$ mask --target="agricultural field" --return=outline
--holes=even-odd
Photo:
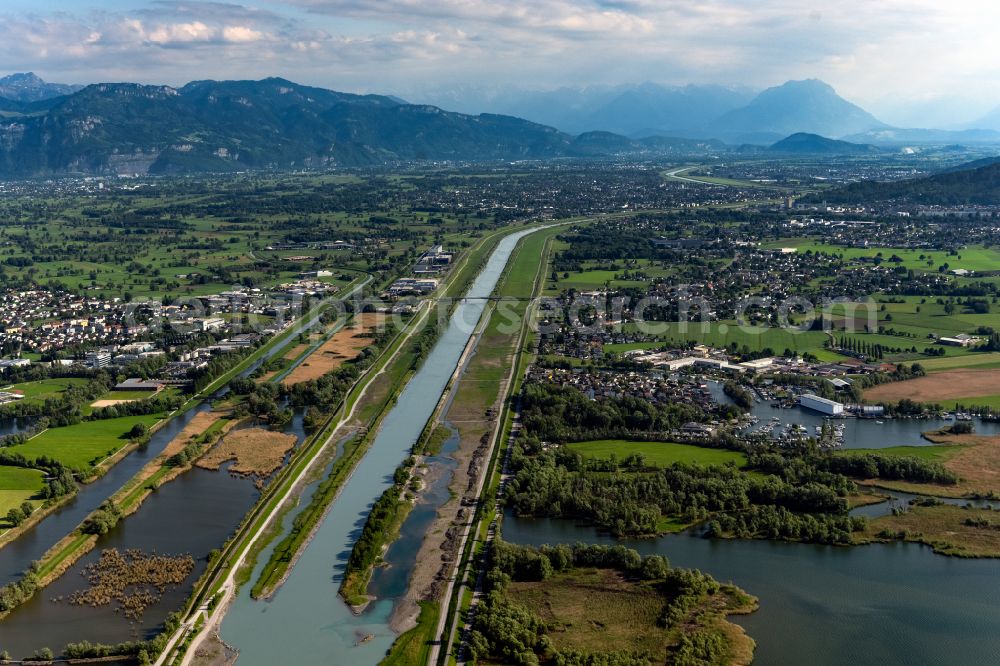
[[[140,424],[148,428],[161,419],[163,415],[153,414],[82,422],[75,425],[45,430],[24,444],[9,447],[9,451],[22,454],[29,459],[45,456],[56,459],[65,465],[78,470],[89,471],[98,463],[115,453],[129,443],[129,433],[133,427]]]
[[[618,288],[648,288],[654,279],[667,277],[673,274],[673,270],[659,262],[647,260],[638,260],[627,265],[623,264],[614,268],[608,268],[608,262],[589,261],[584,263],[581,270],[547,275],[545,295],[554,295],[564,290],[590,291],[607,287]],[[566,242],[554,241],[553,252],[569,247]],[[637,273],[644,276],[640,278]]]
[[[109,190],[87,195],[68,194],[31,201],[0,202],[0,215],[8,222],[0,233],[0,261],[9,280],[62,285],[66,290],[128,300],[171,298],[219,293],[239,283],[245,286],[272,286],[298,279],[300,272],[322,268],[334,273],[319,280],[344,288],[359,271],[369,271],[377,265],[406,264],[415,252],[437,241],[460,246],[469,242],[471,231],[468,216],[411,209],[406,197],[416,197],[415,176],[407,176],[375,185],[362,178],[333,178],[321,175],[282,175],[259,179],[249,191],[239,177],[143,182],[133,191]],[[287,231],[304,226],[306,214],[313,241],[343,240],[353,244],[367,238],[377,243],[360,251],[315,248],[267,250],[269,246],[287,241]],[[396,205],[374,206],[351,212],[358,196],[373,196],[372,189],[380,191],[379,198],[395,191],[400,197]],[[379,238],[398,239],[405,236],[407,242],[382,242]],[[236,195],[241,204],[232,205]]]
[[[746,465],[746,457],[743,453],[721,449],[707,448],[673,442],[643,442],[619,440],[596,440],[592,441],[571,443],[566,445],[569,450],[579,453],[585,458],[610,459],[613,455],[620,461],[626,457],[637,454],[643,456],[646,464],[654,466],[667,466],[674,463],[695,464],[707,466],[729,464],[740,466]]]
[[[31,500],[43,489],[45,476],[44,472],[34,469],[16,467],[0,466],[0,519],[1,521],[11,508],[20,507],[23,502]],[[37,509],[41,502],[35,499],[32,503]]]
[[[625,332],[643,332],[665,342],[681,344],[691,341],[715,347],[727,347],[734,343],[740,348],[745,346],[752,351],[760,351],[768,347],[780,355],[786,348],[799,353],[812,352],[823,348],[828,336],[821,331],[806,331],[769,327],[739,327],[733,320],[720,322],[646,322],[641,325],[630,323],[622,327]]]
[[[880,402],[895,402],[905,397],[918,402],[927,402],[940,404],[947,406],[955,403],[1000,406],[1000,372],[993,370],[974,367],[944,370],[906,381],[883,384],[865,391],[864,396],[866,400]]]
[[[879,256],[887,263],[894,255],[902,260],[901,265],[916,270],[937,271],[939,266],[947,264],[949,270],[960,269],[971,271],[992,271],[1000,269],[1000,249],[975,246],[963,248],[952,254],[942,250],[912,249],[884,247],[854,248],[820,243],[804,238],[790,238],[763,244],[765,248],[774,249],[795,247],[799,253],[822,253],[841,256],[846,260],[866,259],[873,262]]]
[[[920,362],[928,373],[938,373],[960,368],[995,369],[1000,367],[1000,352],[990,352],[988,353],[979,353],[955,357],[947,357],[928,359]]]

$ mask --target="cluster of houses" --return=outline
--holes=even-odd
[[[683,403],[709,408],[714,405],[713,397],[706,385],[700,380],[687,375],[657,371],[645,372],[628,371],[624,372],[610,371],[586,372],[579,368],[545,368],[533,366],[528,377],[534,382],[576,387],[592,400],[615,398],[627,396],[644,399],[654,404]]]
[[[146,334],[149,328],[143,323],[131,320],[129,306],[120,300],[104,300],[91,297],[81,297],[62,291],[29,290],[25,291],[10,291],[0,294],[0,346],[41,353],[79,345],[110,344],[133,340]]]

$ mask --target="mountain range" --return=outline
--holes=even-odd
[[[788,82],[757,93],[747,88],[700,85],[669,87],[649,83],[624,87],[564,88],[543,92],[456,88],[449,92],[425,93],[420,97],[440,105],[467,111],[489,111],[514,115],[574,133],[592,130],[609,131],[633,137],[655,135],[716,138],[734,144],[748,143],[769,144],[797,131],[836,137],[888,127],[858,106],[843,99],[826,83],[811,79]]]
[[[556,130],[515,118],[493,115],[469,116],[426,106],[403,104],[387,96],[349,94],[298,85],[280,78],[260,81],[194,82],[180,88],[126,84],[93,84],[71,95],[33,103],[8,102],[0,106],[8,117],[0,127],[0,175],[16,177],[73,172],[175,173],[332,165],[368,165],[394,160],[433,159],[505,159],[554,157],[568,153],[573,138]]]
[[[46,82],[33,73],[17,73],[0,78],[0,97],[9,100],[20,102],[34,102],[71,94],[81,89],[84,86],[52,83]]]
[[[3,78],[17,99],[0,97],[0,177],[24,177],[70,173],[179,173],[330,166],[360,166],[412,160],[481,161],[629,155],[716,154],[732,149],[725,144],[750,143],[776,153],[859,154],[873,151],[872,145],[897,145],[909,140],[954,143],[956,135],[970,141],[1000,142],[1000,133],[987,130],[955,132],[892,129],[818,80],[791,81],[754,95],[750,91],[712,86],[667,87],[648,85],[624,89],[596,89],[568,96],[556,91],[535,97],[534,118],[494,113],[465,114],[426,104],[411,104],[395,96],[351,94],[305,86],[278,78],[255,81],[196,81],[179,88],[128,83],[93,84],[80,89],[46,83],[31,73]],[[552,123],[534,122],[545,109],[548,116]],[[560,105],[552,100],[561,97],[570,100]],[[847,136],[847,142],[824,138]]]
[[[563,88],[547,91],[523,91],[517,89],[461,86],[418,93],[416,98],[421,101],[467,113],[491,112],[517,116],[575,134],[590,131],[606,131],[634,137],[689,131],[703,127],[706,118],[714,118],[748,103],[756,96],[752,89],[711,85],[694,85],[671,87],[649,83],[633,86],[593,86],[582,88]]]

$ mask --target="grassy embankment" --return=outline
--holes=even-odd
[[[398,354],[385,369],[384,377],[390,378],[391,382],[385,391],[378,391],[378,396],[359,404],[359,410],[371,414],[371,419],[362,421],[365,425],[365,434],[351,437],[344,445],[344,452],[334,463],[329,475],[320,483],[307,504],[295,517],[291,526],[275,547],[251,590],[251,596],[256,599],[269,597],[281,583],[293,565],[298,555],[320,523],[328,508],[355,467],[367,451],[373,441],[381,419],[410,376],[415,360],[414,351],[410,348]],[[275,529],[269,535],[273,539],[281,529]],[[326,433],[327,438],[333,435],[334,429]]]
[[[241,585],[248,581],[260,552],[281,532],[283,519],[294,506],[289,500],[291,492],[299,479],[311,469],[319,454],[341,423],[340,418],[351,411],[364,393],[366,387],[394,356],[406,338],[409,329],[403,329],[390,343],[386,350],[356,382],[340,405],[332,414],[326,425],[298,448],[287,465],[279,471],[237,528],[236,533],[222,547],[210,566],[196,584],[185,606],[177,617],[187,617],[197,613],[202,604],[214,605],[223,586],[234,566],[241,565],[235,576],[236,585]],[[187,648],[175,646],[171,651],[175,659]],[[271,516],[280,508],[276,521],[270,521]],[[418,324],[419,316],[411,323]]]
[[[446,647],[450,647],[450,636],[455,632],[455,625],[468,609],[472,600],[472,590],[469,582],[474,574],[472,565],[480,561],[494,509],[493,499],[496,495],[499,483],[500,461],[504,459],[514,421],[510,398],[519,394],[527,369],[534,360],[535,334],[528,325],[533,309],[527,300],[518,300],[515,305],[521,315],[522,325],[513,343],[515,351],[513,361],[512,381],[507,388],[499,416],[500,422],[496,442],[485,473],[486,480],[474,520],[473,530],[459,555],[459,562],[455,571],[459,584],[455,585],[447,601],[446,614],[447,622],[442,636],[426,635],[424,641],[439,639],[445,642]],[[510,273],[515,282],[510,289],[512,294],[537,296],[546,286],[546,280],[550,272],[551,253],[557,229],[544,232],[548,237],[536,260],[534,269]],[[527,253],[524,259],[525,265],[530,264]]]
[[[519,326],[512,333],[510,325],[511,320],[524,320],[529,306],[529,299],[541,289],[541,276],[546,274],[547,259],[553,238],[559,227],[530,234],[519,243],[494,291],[498,295],[518,300],[505,302],[507,317],[496,317],[492,303],[484,313],[484,329],[473,354],[456,385],[447,388],[455,395],[448,413],[449,420],[454,420],[460,447],[476,447],[481,437],[492,430],[482,415],[499,401],[502,385],[502,378],[521,351],[517,346],[521,331]],[[417,626],[401,635],[396,641],[384,663],[416,663],[406,661],[407,655],[418,654],[425,663],[440,617],[441,607],[439,601],[422,601]],[[433,447],[450,437],[452,431],[438,424],[440,413],[436,412],[429,421],[419,442],[425,452],[433,452]],[[463,417],[475,413],[473,420]]]
[[[417,664],[427,664],[431,652],[430,638],[436,629],[440,614],[440,606],[437,602],[429,601],[421,601],[419,614],[416,627],[400,635],[393,644],[389,654],[380,662],[380,666],[411,666]]]

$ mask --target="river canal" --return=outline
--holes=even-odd
[[[397,553],[402,547],[391,548],[390,559],[394,566],[376,579],[374,588],[384,595],[356,617],[337,594],[347,558],[373,504],[392,483],[392,473],[411,448],[434,409],[487,302],[483,298],[491,294],[518,240],[531,231],[522,231],[501,240],[466,295],[472,299],[459,302],[448,325],[424,363],[398,397],[369,450],[343,488],[317,532],[280,589],[269,602],[256,602],[249,598],[249,585],[244,587],[223,621],[220,637],[240,650],[239,666],[270,665],[281,663],[312,664],[377,664],[396,638],[388,623],[395,599],[403,593],[418,543],[416,535],[403,533],[407,541],[415,540],[411,553]],[[255,577],[265,562],[262,556],[255,571]]]

